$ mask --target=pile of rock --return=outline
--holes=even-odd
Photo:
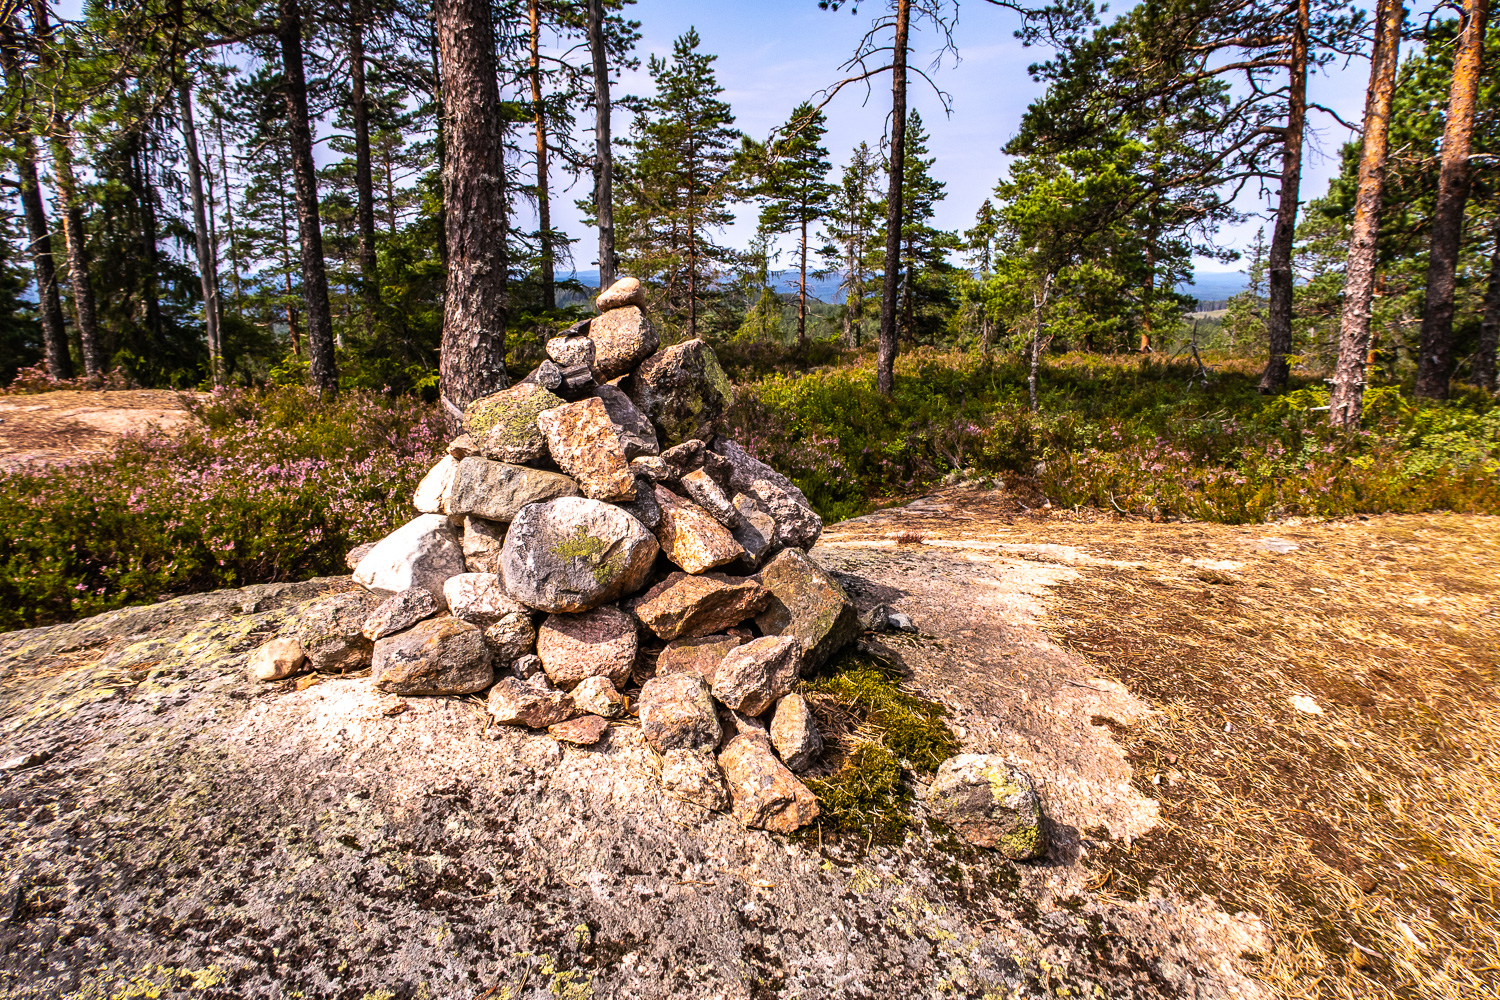
[[[710,347],[699,339],[660,349],[638,281],[626,277],[598,296],[599,315],[547,342],[548,360],[517,385],[472,402],[464,414],[465,431],[419,485],[413,502],[420,515],[350,557],[355,581],[368,591],[342,595],[252,656],[252,673],[275,680],[305,669],[346,670],[370,663],[374,687],[395,696],[487,694],[487,707],[495,722],[547,729],[558,739],[587,746],[601,739],[612,721],[637,717],[643,737],[662,758],[661,778],[668,794],[714,810],[730,810],[744,825],[788,832],[817,818],[817,800],[794,774],[815,762],[823,745],[808,705],[793,689],[799,678],[857,635],[861,623],[843,590],[806,553],[822,532],[822,521],[796,486],[719,432],[733,392]]]

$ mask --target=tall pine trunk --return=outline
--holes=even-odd
[[[192,105],[191,82],[185,74],[178,91],[179,105],[188,164],[189,181],[194,223],[196,253],[200,275],[200,285],[204,307],[204,320],[210,358],[210,373],[212,385],[220,385],[222,374],[222,347],[219,324],[219,310],[215,255],[210,245],[203,189],[203,179]]]
[[[595,210],[599,234],[600,290],[607,288],[615,281],[618,263],[616,255],[612,197],[611,109],[608,70],[608,56],[603,28],[603,0],[588,0],[588,35],[593,67],[596,115],[595,142]]]
[[[32,251],[48,373],[54,380],[72,379],[73,374],[50,234],[38,179],[33,145],[30,136],[25,136],[18,159],[22,200]]]
[[[436,28],[442,67],[442,130],[446,148],[444,175],[448,268],[440,364],[442,395],[452,409],[462,410],[470,401],[507,386],[505,367],[507,210],[504,191],[504,162],[492,24],[489,0],[440,0],[436,7]]]
[[[280,23],[278,27],[284,74],[284,95],[287,106],[288,134],[300,241],[302,286],[312,388],[326,393],[337,392],[338,385],[331,312],[323,249],[310,121],[308,113],[302,43],[302,22],[298,0],[279,0]]]
[[[877,387],[882,394],[890,395],[894,384],[894,363],[897,351],[897,317],[903,208],[904,144],[906,116],[907,55],[911,0],[897,0],[892,69],[892,122],[886,241],[881,308],[881,322],[877,354]]]
[[[89,274],[89,257],[86,245],[82,211],[72,161],[71,136],[66,125],[59,120],[53,124],[58,131],[51,140],[54,182],[63,209],[62,217],[65,246],[75,317],[85,375],[90,384],[98,384],[102,377],[103,368],[95,302]]]
[[[1378,0],[1376,16],[1377,23],[1367,95],[1355,211],[1349,246],[1339,348],[1330,401],[1330,423],[1347,431],[1359,427],[1370,352],[1372,308],[1377,266],[1377,242],[1388,148],[1388,136],[1404,11],[1402,0]]]
[[[1475,360],[1475,381],[1483,389],[1494,393],[1497,389],[1497,350],[1500,346],[1500,216],[1493,223],[1491,235],[1492,242],[1489,272],[1481,322],[1478,349]]]
[[[243,291],[241,283],[241,261],[233,210],[234,191],[230,181],[227,164],[228,162],[222,128],[222,121],[216,118],[215,125],[220,155],[219,165],[224,192],[225,215],[229,242],[229,257],[235,294],[236,311],[240,309],[243,298]]]
[[[1267,331],[1269,344],[1268,361],[1259,384],[1261,393],[1279,393],[1287,387],[1290,371],[1287,356],[1292,350],[1293,275],[1292,256],[1299,199],[1305,128],[1308,59],[1309,0],[1299,0],[1292,36],[1288,72],[1287,122],[1283,142],[1280,196],[1268,262],[1269,282]]]
[[[363,8],[357,5],[351,14],[349,34],[349,53],[351,77],[351,115],[354,129],[355,151],[355,182],[357,198],[358,247],[361,291],[366,310],[365,325],[367,332],[372,330],[380,305],[378,268],[375,244],[375,220],[369,126],[369,109],[366,90]]]
[[[1481,74],[1488,0],[1464,0],[1442,145],[1438,193],[1433,215],[1432,233],[1421,334],[1421,346],[1415,391],[1419,398],[1446,399],[1455,363],[1452,339],[1456,270],[1463,231],[1464,213],[1470,186],[1470,156],[1478,86]]]
[[[543,308],[550,309],[556,308],[554,258],[551,230],[550,197],[546,124],[541,83],[540,46],[540,0],[529,0],[530,30],[530,59],[529,72],[532,97],[536,146],[536,194],[538,207],[540,263]]]
[[[807,289],[808,222],[805,216],[801,219],[800,246],[800,271],[799,294],[798,328],[797,332],[799,349],[807,346],[806,327]]]

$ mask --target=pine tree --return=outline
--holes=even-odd
[[[946,198],[945,183],[932,178],[930,170],[937,158],[928,156],[927,137],[919,112],[911,111],[904,133],[905,151],[902,161],[905,177],[902,188],[904,202],[900,240],[900,329],[908,341],[915,344],[923,334],[930,335],[942,324],[939,313],[953,307],[951,280],[952,270],[946,256],[960,244],[954,234],[931,227],[937,204]]]
[[[862,142],[853,151],[832,199],[827,217],[825,259],[829,266],[842,271],[841,289],[845,297],[843,316],[844,341],[849,347],[861,346],[864,320],[873,277],[880,272],[884,241],[879,222],[884,217],[884,207],[876,196],[879,165],[867,143]]]
[[[768,234],[795,233],[799,291],[797,325],[797,341],[799,348],[807,345],[806,323],[808,262],[810,250],[810,228],[825,219],[830,212],[836,188],[825,180],[831,168],[821,141],[827,130],[826,117],[806,101],[794,109],[787,123],[779,129],[780,137],[771,142],[767,151],[767,167],[756,193],[764,200],[759,227]]]
[[[634,154],[629,161],[618,165],[619,200],[616,205],[616,238],[629,265],[660,283],[666,295],[667,310],[691,339],[699,335],[700,307],[723,267],[736,261],[735,251],[714,241],[712,233],[730,224],[731,170],[740,140],[729,105],[718,98],[722,92],[712,68],[717,57],[698,51],[701,40],[693,28],[675,41],[671,60],[653,56],[647,66],[656,86],[656,95],[644,102],[634,121],[631,139],[625,144]]]

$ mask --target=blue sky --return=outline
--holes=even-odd
[[[839,78],[838,65],[846,59],[880,5],[865,3],[857,15],[819,10],[815,0],[761,0],[755,3],[706,3],[683,0],[641,0],[630,11],[641,24],[642,70],[626,77],[621,90],[644,95],[653,91],[643,65],[648,54],[670,55],[673,39],[694,25],[702,38],[702,50],[719,55],[716,70],[742,130],[761,139],[786,118],[791,108]],[[1043,90],[1026,73],[1029,64],[1046,59],[1049,50],[1023,47],[1012,35],[1019,23],[1015,15],[977,0],[961,3],[956,36],[960,59],[956,66],[950,56],[932,76],[952,96],[953,114],[947,118],[931,88],[913,78],[909,103],[921,112],[931,137],[929,153],[937,158],[932,173],[947,184],[948,199],[939,206],[936,225],[961,231],[972,225],[973,215],[1003,173],[1008,159],[999,151],[1014,132],[1028,103]],[[868,105],[862,106],[863,91],[846,90],[827,108],[831,128],[826,143],[837,171],[858,141],[878,142],[889,105],[889,81],[878,79]],[[1368,63],[1359,61],[1312,80],[1309,96],[1354,122],[1361,117]],[[1336,153],[1348,134],[1325,116],[1316,116],[1301,189],[1304,200],[1321,195],[1337,168]],[[578,246],[580,268],[588,267],[590,234],[578,222],[570,201],[576,194],[557,200],[569,202],[559,224],[583,240]],[[1222,234],[1227,246],[1245,247],[1265,220],[1253,219]],[[938,44],[930,31],[915,35],[913,65],[929,66]],[[753,227],[754,209],[746,206],[726,237],[732,245],[745,245]],[[1237,270],[1239,266],[1204,261],[1201,271]],[[1241,208],[1251,211],[1265,204],[1258,198],[1247,198]]]

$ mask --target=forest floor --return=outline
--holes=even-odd
[[[1054,836],[1047,860],[1018,866],[958,843],[921,815],[899,847],[819,835],[785,842],[666,800],[637,726],[621,722],[597,749],[561,748],[548,737],[487,725],[481,704],[463,699],[413,699],[393,718],[361,675],[253,686],[239,675],[246,654],[309,602],[349,585],[347,577],[192,596],[0,638],[0,994],[104,997],[132,989],[210,996],[535,996],[648,997],[987,996],[1477,998],[1500,993],[1500,576],[1500,518],[1431,514],[1243,525],[1143,522],[1050,507],[1026,492],[952,489],[828,527],[813,555],[842,578],[861,610],[884,602],[912,615],[920,634],[865,637],[902,667],[909,690],[943,705],[964,752],[1003,753],[1041,780]]]
[[[39,465],[54,465],[105,453],[122,434],[143,432],[153,425],[172,433],[185,426],[189,418],[183,394],[172,390],[135,390],[105,391],[68,390],[0,397],[0,469]]]

